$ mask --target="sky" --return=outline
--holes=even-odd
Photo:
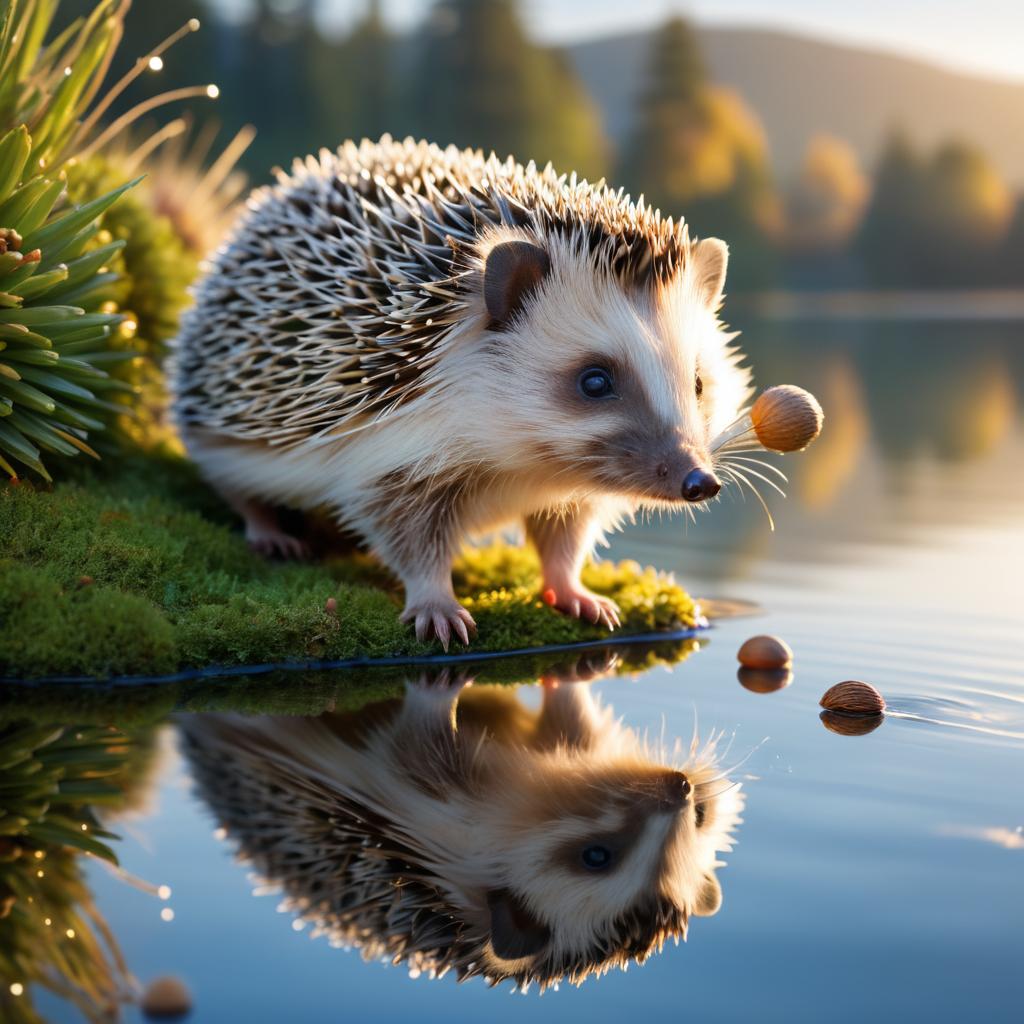
[[[549,41],[564,42],[656,25],[671,12],[681,12],[705,24],[738,24],[773,27],[918,57],[956,70],[1024,81],[1024,3],[1017,0],[842,0],[615,0],[522,0],[534,35]],[[386,15],[396,27],[411,28],[430,5],[432,0],[383,0]],[[317,0],[332,23],[341,24],[364,8],[365,0]],[[218,0],[228,5],[244,4],[247,0]],[[278,0],[283,7],[302,0]]]

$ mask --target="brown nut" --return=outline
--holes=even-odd
[[[792,662],[792,652],[788,645],[778,637],[767,635],[759,635],[750,638],[743,643],[737,653],[738,660],[745,668],[769,670],[787,668]]]
[[[191,995],[186,985],[178,978],[171,976],[163,976],[152,981],[146,989],[141,999],[141,1009],[147,1017],[167,1019],[185,1016],[190,1012],[192,1007]]]
[[[775,692],[788,686],[792,682],[793,674],[788,668],[776,669],[761,669],[741,667],[737,673],[737,677],[742,686],[751,692],[760,693],[766,693]]]
[[[874,731],[884,722],[885,718],[884,714],[874,714],[870,715],[824,710],[820,714],[820,719],[827,729],[840,735],[855,736],[864,735]]]
[[[880,692],[868,683],[855,680],[848,680],[835,685],[826,691],[820,701],[820,706],[827,710],[856,715],[881,715],[885,709],[885,701]]]
[[[790,385],[780,385],[766,390],[756,400],[750,412],[750,419],[759,441],[765,448],[782,453],[797,451],[807,447],[820,433],[824,417],[823,410],[815,397],[803,389]]]

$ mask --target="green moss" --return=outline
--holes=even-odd
[[[277,662],[420,656],[442,653],[437,643],[420,644],[399,618],[401,587],[364,556],[329,559],[319,564],[272,563],[251,554],[234,524],[183,459],[169,457],[122,461],[115,478],[83,477],[43,491],[24,484],[0,490],[0,534],[5,540],[0,567],[0,676],[31,678],[56,675],[157,675],[184,668]],[[604,628],[564,617],[540,601],[537,559],[530,550],[500,545],[467,551],[455,566],[456,589],[476,618],[480,629],[472,651],[487,652],[604,639]],[[616,599],[623,613],[623,632],[633,634],[690,626],[694,623],[693,602],[670,578],[632,563],[601,563],[585,569],[585,584]],[[336,598],[336,613],[325,609],[329,597]]]
[[[154,604],[136,595],[104,587],[89,586],[64,589],[43,569],[6,560],[0,562],[0,639],[4,649],[0,663],[13,666],[31,666],[33,675],[46,676],[79,675],[87,665],[89,674],[103,676],[129,674],[146,665],[146,671],[165,673],[173,671],[177,663],[173,626]]]

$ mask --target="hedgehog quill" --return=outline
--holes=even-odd
[[[750,376],[719,317],[729,252],[722,240],[690,238],[687,227],[612,188],[472,151],[386,137],[300,160],[272,186],[257,191],[224,245],[213,255],[180,331],[174,369],[176,418],[190,455],[243,520],[250,545],[267,554],[300,556],[303,543],[281,528],[277,508],[327,508],[341,526],[358,534],[400,578],[405,588],[404,621],[412,622],[420,640],[435,634],[447,650],[453,636],[466,645],[476,625],[452,592],[450,563],[466,537],[520,522],[540,553],[545,596],[563,613],[617,626],[616,605],[580,584],[580,566],[605,533],[642,508],[691,509],[712,500],[722,487],[711,442],[736,419],[750,396]],[[722,460],[722,480],[738,480]]]

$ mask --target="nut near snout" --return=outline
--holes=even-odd
[[[792,662],[792,652],[788,645],[778,637],[767,635],[759,635],[750,638],[743,643],[737,653],[738,660],[745,668],[761,670],[775,670],[787,668]]]
[[[819,704],[828,711],[845,713],[851,715],[878,716],[885,712],[885,702],[881,693],[871,685],[862,681],[850,680],[835,685],[826,691]]]
[[[820,433],[824,417],[823,410],[815,397],[807,391],[792,385],[780,385],[768,389],[759,396],[750,411],[750,419],[759,442],[768,449],[782,453],[798,451],[807,447]]]

